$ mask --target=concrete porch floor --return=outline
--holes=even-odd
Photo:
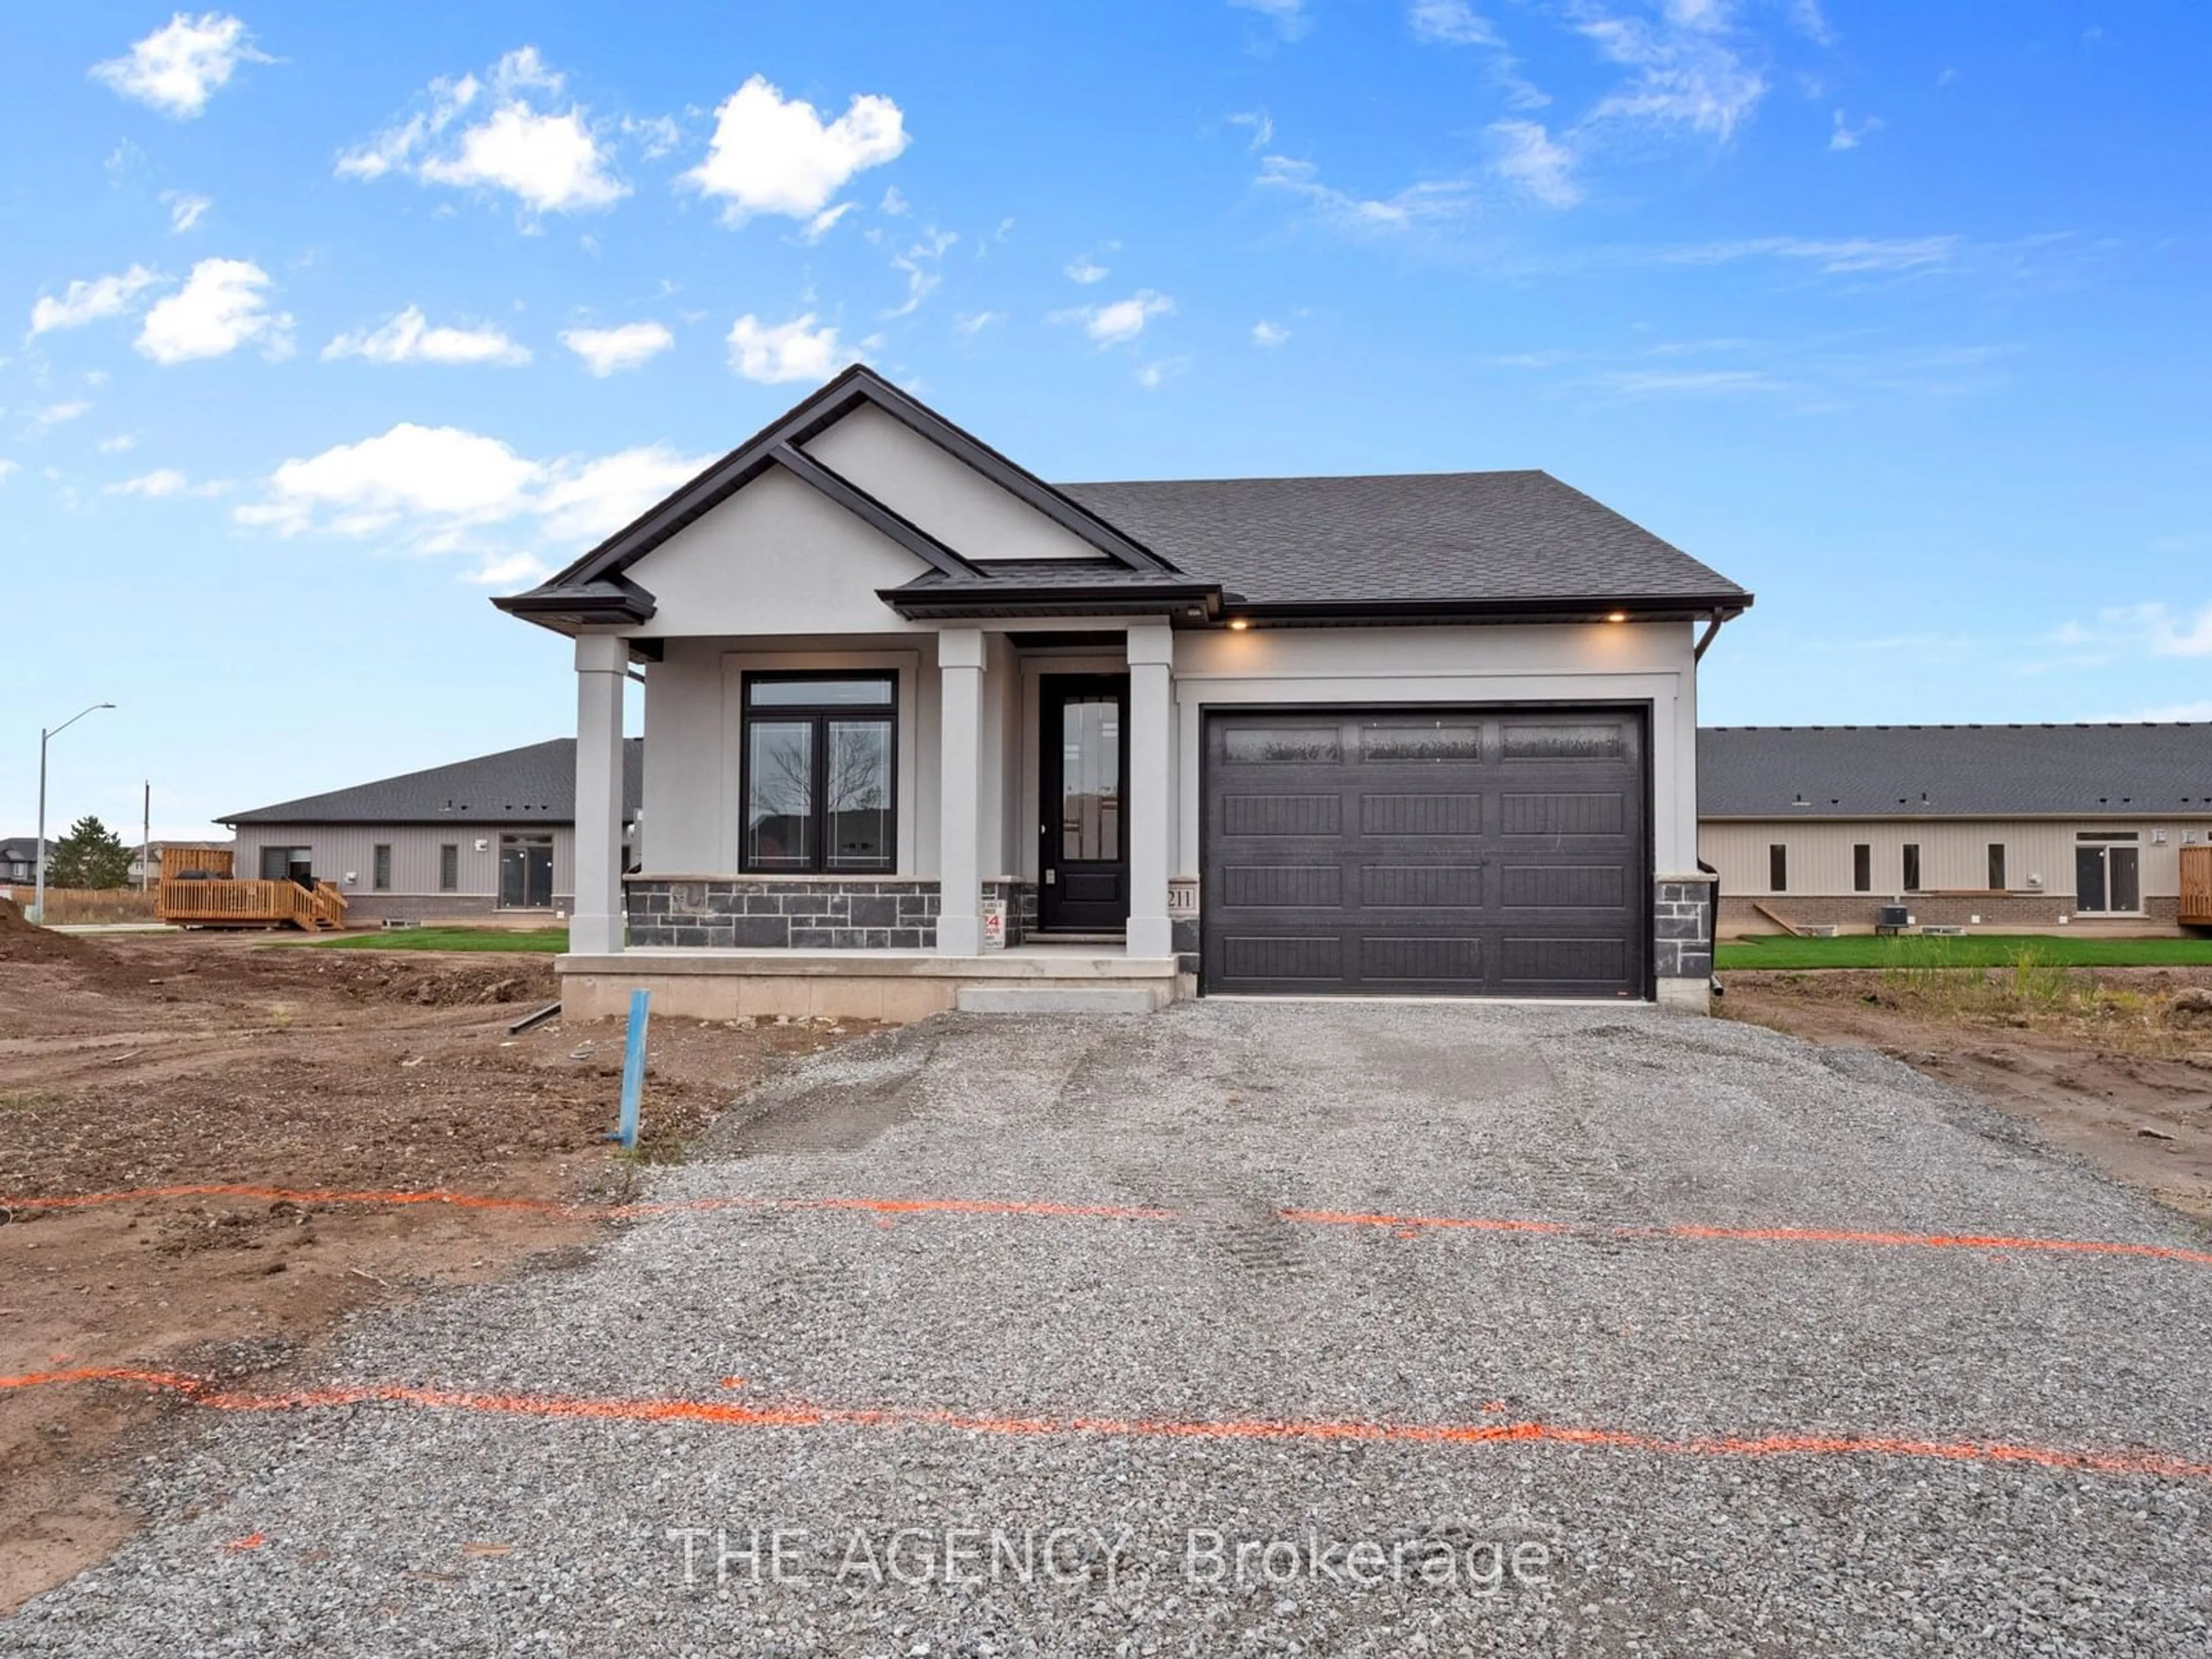
[[[651,989],[654,1012],[702,1020],[805,1014],[903,1023],[955,1009],[977,1012],[1149,1012],[1164,1006],[1194,990],[1174,957],[1134,957],[1110,946],[1031,944],[965,957],[912,949],[829,951],[639,948],[614,953],[562,955],[555,961],[567,1018],[590,1019],[622,1014],[635,988]]]

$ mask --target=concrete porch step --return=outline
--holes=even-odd
[[[957,989],[955,1005],[959,1012],[993,1014],[1125,1014],[1153,1012],[1159,1004],[1151,988],[1129,986],[1069,986],[968,985]]]

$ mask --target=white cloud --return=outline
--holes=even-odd
[[[40,431],[80,418],[94,407],[90,401],[76,400],[54,403],[32,412],[31,418],[33,428]]]
[[[337,158],[339,175],[371,180],[398,171],[423,182],[508,192],[534,212],[572,212],[606,208],[629,193],[629,187],[611,171],[611,156],[580,103],[562,107],[565,78],[548,67],[534,47],[526,46],[501,58],[484,83],[471,75],[434,80],[417,112]]]
[[[855,354],[840,349],[836,326],[816,326],[816,314],[809,313],[784,324],[768,326],[750,313],[736,319],[728,335],[731,367],[747,380],[764,384],[824,380],[856,359]]]
[[[249,261],[213,258],[196,263],[182,289],[160,301],[148,313],[134,346],[143,355],[163,365],[221,356],[251,341],[262,340],[266,353],[277,357],[289,353],[292,318],[267,309],[264,291],[271,281],[259,266]]]
[[[1076,283],[1087,285],[1099,282],[1110,274],[1110,269],[1099,262],[1098,254],[1115,252],[1121,246],[1118,240],[1103,244],[1096,250],[1079,254],[1063,267],[1063,274]]]
[[[543,520],[545,534],[560,543],[594,543],[625,526],[708,466],[713,458],[684,456],[660,444],[629,449],[561,470],[538,494],[532,509]]]
[[[20,464],[11,459],[0,458],[0,483],[4,483],[6,479],[19,469]]]
[[[902,305],[879,314],[886,320],[912,313],[942,281],[940,264],[944,253],[958,240],[957,234],[931,227],[925,231],[923,240],[891,259],[892,267],[907,274],[908,295]]]
[[[1499,38],[1489,21],[1475,13],[1466,0],[1413,0],[1408,10],[1408,24],[1417,39],[1438,44],[1498,46]]]
[[[1284,38],[1292,40],[1299,38],[1310,27],[1311,21],[1305,9],[1304,0],[1227,0],[1232,7],[1261,14],[1273,21]]]
[[[210,11],[195,18],[179,11],[166,26],[132,44],[125,56],[96,64],[88,73],[123,95],[178,119],[191,118],[202,113],[211,94],[227,84],[239,64],[274,62],[254,46],[251,33],[238,18]]]
[[[1583,199],[1583,190],[1573,176],[1577,160],[1572,151],[1554,141],[1542,124],[1518,119],[1493,122],[1488,131],[1501,145],[1501,153],[1492,165],[1494,173],[1547,205],[1559,208],[1571,207]]]
[[[1101,305],[1069,308],[1052,313],[1048,320],[1057,322],[1082,322],[1089,337],[1103,348],[1124,343],[1139,337],[1151,319],[1172,313],[1175,307],[1172,299],[1154,290],[1144,289],[1123,300]]]
[[[912,211],[910,204],[896,185],[887,187],[879,204],[879,211],[888,216],[904,216]]]
[[[859,204],[847,201],[825,209],[807,221],[800,234],[801,240],[810,245],[818,241],[842,219],[858,208]]]
[[[138,441],[134,434],[118,434],[99,441],[95,447],[98,452],[103,454],[112,454],[126,453],[135,448]]]
[[[135,264],[121,274],[71,282],[60,299],[42,295],[35,301],[31,313],[29,332],[33,337],[52,330],[75,327],[126,313],[143,290],[164,280],[155,270]]]
[[[103,495],[159,499],[181,495],[210,497],[224,494],[233,487],[229,480],[210,480],[194,485],[183,471],[172,468],[160,468],[145,474],[103,487]]]
[[[538,583],[552,573],[553,567],[535,554],[526,552],[486,553],[478,567],[463,579],[471,584],[518,589]]]
[[[1850,238],[1832,240],[1772,237],[1690,245],[1662,251],[1656,256],[1661,263],[1693,264],[1719,264],[1753,258],[1769,258],[1809,264],[1825,274],[1917,273],[1950,266],[1961,249],[1960,238],[1947,234],[1906,238]]]
[[[1232,113],[1225,118],[1231,125],[1249,127],[1253,133],[1247,148],[1254,151],[1263,150],[1272,142],[1274,132],[1274,124],[1269,112],[1264,109]]]
[[[1828,147],[1832,151],[1846,151],[1857,148],[1866,137],[1881,130],[1885,124],[1879,116],[1868,116],[1855,128],[1849,123],[1844,112],[1839,108],[1833,112],[1832,131]]]
[[[1158,360],[1141,365],[1135,372],[1134,377],[1139,386],[1148,390],[1157,389],[1169,380],[1188,372],[1191,361],[1184,356]]]
[[[1768,90],[1764,76],[1745,64],[1729,40],[1729,0],[1665,0],[1660,17],[1588,15],[1577,26],[1606,58],[1636,72],[1628,82],[1601,100],[1588,118],[1592,123],[1617,119],[1663,127],[1683,127],[1727,140]]]
[[[1427,181],[1411,185],[1389,198],[1363,198],[1322,182],[1315,164],[1277,155],[1263,155],[1256,183],[1264,187],[1284,191],[1303,201],[1317,218],[1340,229],[1358,233],[1394,233],[1463,216],[1475,204],[1473,187],[1462,180]]]
[[[459,428],[402,422],[376,436],[282,464],[268,480],[262,498],[234,509],[236,521],[288,536],[317,533],[356,539],[380,539],[407,553],[471,553],[479,562],[467,580],[519,585],[545,574],[541,551],[594,543],[629,521],[703,468],[711,458],[686,456],[657,443],[592,459],[531,459],[497,439]]]
[[[672,333],[658,321],[641,321],[605,329],[579,328],[565,331],[559,336],[562,343],[582,359],[592,374],[604,378],[623,370],[635,368],[674,344]]]
[[[896,158],[909,143],[899,106],[886,96],[854,95],[844,113],[825,125],[810,102],[786,99],[765,77],[755,75],[720,106],[707,156],[684,179],[700,191],[726,203],[726,216],[732,224],[757,214],[776,214],[807,220],[820,213],[854,174]]]
[[[2162,600],[2101,611],[2093,623],[2066,623],[2053,636],[2062,645],[2130,655],[2191,659],[2212,657],[2212,605],[2207,605],[2192,614],[2178,614]]]
[[[1267,319],[1261,319],[1253,326],[1250,337],[1255,345],[1269,349],[1278,348],[1285,343],[1291,337],[1291,331]]]
[[[416,362],[465,365],[487,364],[514,366],[529,363],[532,354],[498,329],[488,325],[471,329],[430,325],[420,307],[410,306],[375,330],[339,335],[326,345],[320,355],[325,361],[353,357],[386,365]]]
[[[619,125],[623,135],[638,138],[641,154],[645,160],[656,160],[672,152],[682,143],[683,132],[679,125],[672,117],[663,116],[650,118],[625,118]]]
[[[975,313],[961,314],[956,317],[954,325],[957,331],[963,334],[975,335],[994,324],[1006,319],[1006,313],[985,310]]]
[[[170,208],[172,232],[180,234],[191,230],[213,205],[211,198],[179,191],[164,191],[159,198]]]

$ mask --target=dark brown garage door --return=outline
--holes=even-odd
[[[1206,726],[1202,920],[1204,989],[1218,992],[1642,996],[1649,927],[1644,721],[1639,710],[1572,707],[1457,711],[1346,710],[1210,713]]]

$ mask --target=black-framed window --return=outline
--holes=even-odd
[[[1988,886],[1991,890],[1999,891],[2008,890],[2006,843],[1988,843],[1987,848],[1988,866]]]
[[[745,811],[739,860],[742,871],[853,873],[890,871],[896,867],[896,677],[891,672],[749,672],[744,676],[741,765]]]
[[[1853,846],[1853,890],[1858,892],[1870,892],[1872,884],[1871,869],[1871,845],[1867,843],[1857,843]]]
[[[392,849],[390,844],[374,844],[372,850],[372,889],[375,891],[390,891],[392,884]]]
[[[1788,851],[1786,844],[1770,844],[1769,852],[1769,885],[1771,892],[1782,893],[1788,891]]]
[[[459,886],[459,846],[454,843],[443,843],[439,845],[438,881],[440,892],[455,892]]]
[[[1921,848],[1917,843],[1905,843],[1901,848],[1902,883],[1903,890],[1909,892],[1920,890],[1922,882]]]

